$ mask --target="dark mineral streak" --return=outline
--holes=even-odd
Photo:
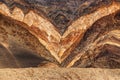
[[[24,13],[27,13],[30,9],[31,11],[31,9],[35,11],[39,14],[41,14],[46,17],[55,25],[57,29],[60,33],[62,35],[70,24],[75,20],[81,16],[86,15],[84,14],[88,14],[95,11],[98,7],[106,5],[111,4],[112,1],[110,0],[0,0],[0,2],[2,2],[6,3],[8,7],[12,9],[16,6],[22,9],[23,11],[24,9]]]

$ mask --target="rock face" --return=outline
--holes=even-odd
[[[20,59],[20,55],[25,55],[25,51],[29,51],[26,53],[30,53],[38,55],[42,57],[42,60],[39,56],[39,60],[36,58],[31,58],[29,59],[33,61],[33,63],[29,63],[30,61],[27,62],[30,64],[42,64],[42,61],[48,61],[45,65],[50,64],[52,64],[58,67],[58,66],[63,67],[84,67],[107,68],[120,68],[120,39],[119,41],[120,35],[120,4],[119,0],[52,0],[0,0],[0,15],[1,13],[0,20],[0,35],[0,40],[1,44],[11,51],[11,52],[15,57],[19,64],[24,65],[25,65],[24,60]],[[27,56],[23,58],[27,60],[28,60]],[[9,45],[7,46],[3,45],[5,44]]]

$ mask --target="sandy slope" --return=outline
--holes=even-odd
[[[68,68],[70,69],[66,68],[67,69],[63,68],[58,68],[54,69],[46,68],[25,68],[27,69],[23,68],[25,69],[0,69],[0,80],[120,80],[120,69],[94,69],[90,68],[92,69],[76,68]]]

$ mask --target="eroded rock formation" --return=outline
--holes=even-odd
[[[120,46],[119,42],[120,28],[120,4],[119,0],[75,0],[59,0],[61,1],[53,0],[54,1],[48,0],[49,1],[41,0],[1,0],[0,7],[0,26],[1,34],[0,38],[1,44],[8,44],[7,48],[11,50],[14,55],[18,52],[21,52],[18,54],[22,54],[21,48],[29,51],[39,55],[44,58],[47,63],[50,64],[47,62],[53,63],[61,67],[90,67],[111,68],[120,68]],[[16,53],[15,50],[17,51]]]

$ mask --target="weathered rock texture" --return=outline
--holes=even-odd
[[[76,68],[74,69],[68,68],[70,69],[58,68],[53,69],[47,68],[48,69],[44,68],[41,68],[37,69],[39,68],[35,69],[37,68],[32,69],[34,68],[31,68],[27,69],[8,69],[0,70],[0,79],[3,80],[119,80],[120,78],[120,70],[116,69],[112,70],[113,69],[86,69],[86,68],[80,69]]]
[[[111,68],[120,68],[120,4],[119,0],[52,0],[0,0],[0,12],[1,16],[0,16],[1,44],[3,44],[6,48],[12,52],[13,56],[15,55],[16,57],[16,52],[21,51],[21,47],[19,50],[16,46],[22,46],[22,49],[24,49],[39,55],[46,59],[42,61],[46,61],[49,64],[48,62],[53,63],[61,67],[90,67]],[[8,46],[4,45],[7,44]],[[19,53],[20,54],[23,52]]]

